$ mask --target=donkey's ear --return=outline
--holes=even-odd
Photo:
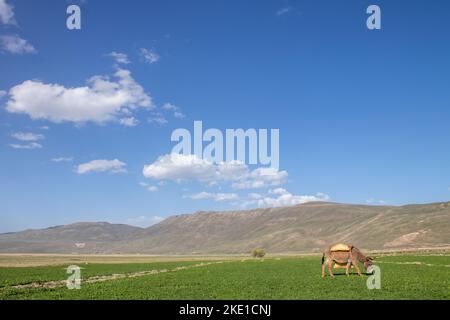
[[[373,257],[368,256],[367,259],[369,261],[375,260],[373,258]]]

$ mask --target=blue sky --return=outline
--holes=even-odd
[[[450,192],[450,151],[447,145],[450,140],[450,59],[448,1],[114,1],[0,0],[0,232],[43,227],[81,221],[103,221],[148,225],[170,215],[205,210],[226,210],[301,203],[310,200],[329,200],[335,202],[396,205],[449,200]],[[226,181],[202,180],[169,155],[174,144],[169,138],[176,127],[192,130],[194,120],[202,120],[205,128],[279,128],[280,135],[280,176],[258,188],[233,188],[233,177]],[[66,27],[66,7],[74,2],[81,5],[82,29],[69,31]],[[368,30],[366,9],[369,4],[379,4],[382,14],[382,30]],[[146,177],[142,171],[147,164],[162,171],[158,163],[174,174],[166,175],[156,171]],[[248,166],[242,170],[251,179],[260,179],[253,174],[259,168]],[[207,171],[220,169],[200,163]]]

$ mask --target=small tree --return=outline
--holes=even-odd
[[[266,252],[264,249],[260,248],[255,248],[257,249],[253,249],[251,253],[252,255],[252,257],[257,258],[263,258],[265,256]]]

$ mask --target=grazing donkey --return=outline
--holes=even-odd
[[[359,276],[362,276],[360,269],[358,265],[359,261],[363,263],[367,274],[371,274],[373,272],[372,261],[373,259],[362,254],[360,250],[355,247],[348,245],[339,244],[337,245],[331,246],[323,253],[322,260],[322,277],[325,278],[325,268],[327,265],[329,273],[332,278],[334,277],[332,270],[332,264],[334,261],[336,265],[341,266],[345,266],[346,270],[346,275],[349,276],[349,270],[352,265],[356,268]]]

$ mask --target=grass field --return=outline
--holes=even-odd
[[[395,255],[378,257],[375,262],[381,269],[381,290],[368,290],[366,286],[367,276],[359,277],[355,274],[349,277],[343,276],[344,269],[336,270],[337,277],[322,279],[320,273],[320,257],[316,256],[269,258],[262,260],[217,258],[196,260],[176,259],[172,261],[126,262],[87,263],[79,259],[82,281],[80,290],[70,290],[65,287],[66,267],[74,262],[60,265],[25,267],[0,267],[0,299],[252,299],[450,299],[450,255]],[[25,285],[17,289],[17,285]]]

